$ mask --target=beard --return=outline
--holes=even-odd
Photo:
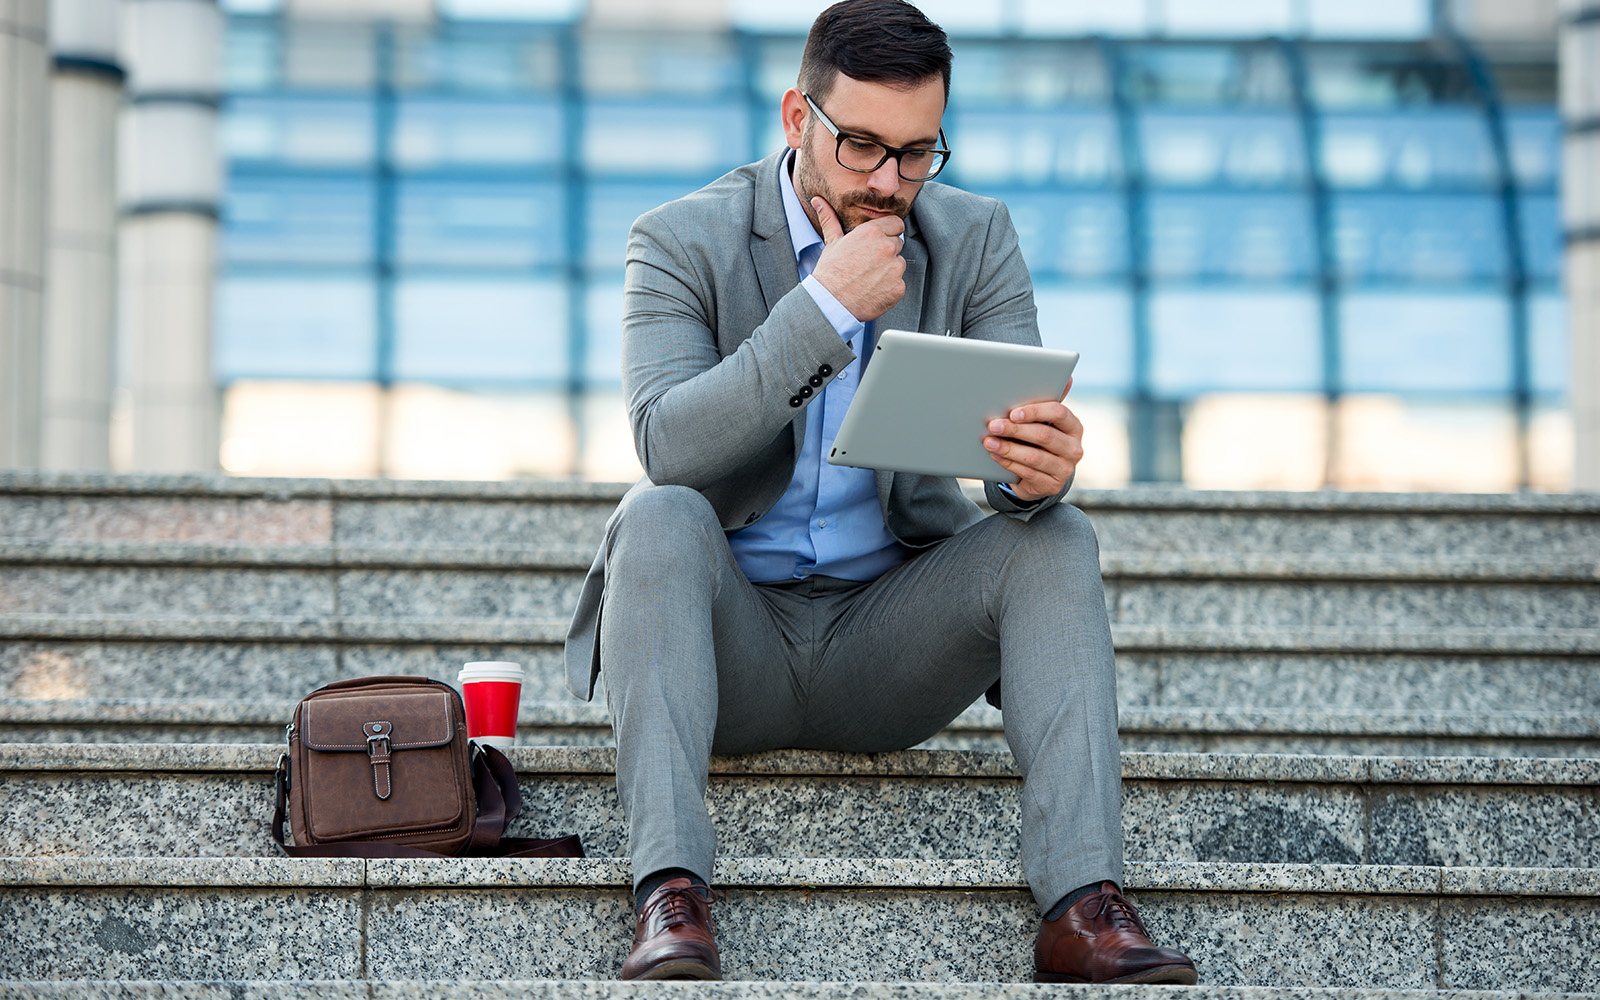
[[[878,196],[866,190],[841,193],[833,189],[815,168],[810,155],[802,156],[797,155],[795,163],[796,178],[808,208],[810,197],[822,197],[832,208],[844,232],[848,233],[871,218],[863,209],[892,214],[904,219],[910,212],[911,199]],[[812,122],[808,120],[805,127],[802,144],[806,153],[812,153]]]

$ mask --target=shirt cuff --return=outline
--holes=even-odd
[[[865,323],[857,319],[812,275],[808,275],[801,283],[836,331],[844,341],[848,342],[865,332]]]
[[[996,483],[997,488],[1007,496],[1011,500],[1025,509],[1037,504],[1041,502],[1044,498],[1037,498],[1027,501],[1022,500],[1018,497],[1007,483]]]

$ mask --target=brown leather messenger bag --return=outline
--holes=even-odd
[[[521,795],[513,767],[501,751],[469,741],[462,699],[452,686],[425,677],[379,676],[340,681],[315,690],[299,704],[286,730],[288,747],[278,764],[272,837],[287,854],[298,857],[422,858],[461,857],[584,857],[578,837],[569,835],[548,839],[504,838],[503,833],[521,811]],[[287,814],[294,845],[285,844],[284,821]]]

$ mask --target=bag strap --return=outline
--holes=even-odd
[[[532,857],[585,858],[579,838],[575,835],[544,839],[502,837],[504,830],[520,813],[522,803],[514,769],[503,753],[496,748],[472,743],[472,768],[474,788],[478,803],[478,815],[470,840],[458,857]],[[276,802],[271,827],[272,840],[290,857],[445,858],[452,856],[407,846],[366,841],[356,841],[314,846],[288,846],[284,833],[289,776],[288,770],[289,758],[286,753],[280,757],[276,773]]]

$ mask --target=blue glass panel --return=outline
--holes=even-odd
[[[751,139],[744,105],[628,104],[591,104],[586,113],[583,146],[583,161],[590,169],[652,176],[675,173],[710,177],[747,161]]]
[[[222,135],[225,154],[234,160],[266,160],[305,166],[367,165],[373,160],[375,147],[373,109],[370,100],[354,98],[235,97],[226,103],[222,118]]]
[[[1128,45],[1123,64],[1127,91],[1136,102],[1157,104],[1289,106],[1293,98],[1292,83],[1281,51],[1273,46],[1254,44],[1241,45],[1164,43]]]
[[[501,25],[474,28],[457,26],[443,33],[412,31],[400,32],[395,54],[397,84],[404,88],[493,93],[552,92],[560,87],[562,63],[556,34]]]
[[[548,165],[562,162],[564,146],[563,116],[559,104],[552,100],[506,101],[491,102],[436,98],[407,98],[398,104],[393,141],[393,155],[396,163],[412,169],[448,165],[481,165],[504,166]]]
[[[581,63],[583,91],[590,96],[629,94],[662,99],[670,95],[709,97],[742,95],[743,70],[728,35],[669,33],[646,34],[595,33],[585,36]],[[789,85],[793,85],[793,66]]]
[[[760,39],[754,43],[754,60],[756,64],[753,68],[755,99],[764,106],[776,109],[783,93],[796,84],[797,70],[803,55],[805,37],[803,33],[797,37],[773,37]]]
[[[1456,53],[1441,58],[1440,49],[1429,45],[1377,45],[1359,44],[1308,45],[1303,48],[1308,74],[1309,96],[1319,107],[1348,110],[1409,108],[1424,112],[1429,108],[1469,105],[1478,99],[1477,89],[1463,59]],[[1352,8],[1352,0],[1318,0],[1332,7]],[[1397,8],[1404,5],[1391,0],[1363,0],[1369,4]],[[1427,6],[1432,0],[1411,0]],[[1314,26],[1313,33],[1328,34]]]
[[[1034,293],[1042,342],[1046,347],[1080,352],[1080,362],[1074,373],[1073,393],[1127,393],[1133,389],[1132,309],[1130,292],[1123,288],[1087,288],[1050,282],[1036,282]]]
[[[231,263],[330,264],[360,264],[372,260],[374,199],[370,182],[363,178],[331,179],[237,175],[231,178],[222,209],[222,258]]]
[[[1139,132],[1145,171],[1151,183],[1169,186],[1281,186],[1301,183],[1305,176],[1304,145],[1298,122],[1287,114],[1193,114],[1146,112],[1139,114]]]
[[[1509,304],[1504,296],[1490,292],[1430,293],[1373,291],[1347,294],[1339,302],[1344,389],[1353,392],[1396,392],[1509,393],[1512,379],[1509,339]]]
[[[1528,297],[1529,334],[1531,361],[1531,387],[1536,394],[1547,398],[1564,399],[1569,391],[1570,375],[1572,364],[1568,307],[1564,296],[1556,292],[1539,292]]]
[[[1262,37],[1287,37],[1293,35],[1299,26],[1301,3],[1297,0],[1229,0],[1225,4],[1212,0],[1164,0],[1165,34],[1176,37],[1216,37],[1239,38]]]
[[[1149,260],[1152,273],[1163,278],[1221,277],[1251,279],[1278,279],[1311,276],[1317,267],[1309,197],[1296,194],[1160,194],[1149,197]]]
[[[1029,42],[1016,39],[997,41],[952,40],[955,62],[961,69],[953,74],[951,96],[953,105],[981,105],[1000,108],[1058,108],[1065,104],[1107,105],[1111,95],[1110,80],[1101,48],[1086,42]],[[799,63],[798,52],[788,66],[789,85],[793,85],[794,68]]]
[[[1354,38],[1427,38],[1432,32],[1434,0],[1309,0],[1307,15],[1309,33],[1315,36],[1343,39]]]
[[[215,367],[219,380],[245,378],[330,378],[371,379],[375,377],[376,330],[373,286],[368,279],[340,277],[289,278],[228,275],[218,282]]]
[[[528,280],[455,280],[409,279],[396,282],[396,377],[409,380],[498,382],[566,378],[568,371],[568,290],[563,282]]]
[[[1506,111],[1505,122],[1509,151],[1513,172],[1519,185],[1528,188],[1554,188],[1559,184],[1562,156],[1563,127],[1556,109],[1534,109],[1520,108]]]
[[[1317,295],[1310,288],[1284,288],[1280,290],[1249,290],[1229,288],[1157,289],[1151,294],[1152,387],[1159,393],[1181,397],[1211,391],[1316,391],[1322,387],[1322,356]]]
[[[1391,279],[1459,281],[1503,277],[1507,267],[1502,208],[1494,196],[1338,195],[1332,200],[1335,253],[1340,274],[1347,279]]]
[[[229,20],[226,30],[222,63],[225,88],[231,93],[265,89],[277,83],[279,76],[279,63],[282,53],[282,35],[275,24],[237,19]]]
[[[1564,253],[1564,238],[1561,224],[1559,198],[1552,194],[1522,196],[1518,202],[1524,263],[1530,279],[1542,282],[1559,282],[1561,278]]]
[[[1111,112],[1084,111],[1026,112],[967,112],[958,110],[947,116],[947,131],[952,150],[949,170],[957,184],[970,185],[1013,183],[1105,186],[1116,182],[1122,175],[1120,138]]]
[[[1112,194],[998,190],[982,192],[1005,201],[1018,234],[1025,261],[1035,275],[1054,273],[1084,278],[1108,277],[1127,273],[1127,226],[1121,197]]]
[[[593,382],[612,385],[621,383],[620,361],[623,308],[623,282],[619,279],[591,281],[587,286],[586,299],[586,314],[587,336],[584,376]]]
[[[563,21],[575,19],[582,14],[585,6],[583,0],[438,0],[439,14],[454,19],[480,19],[492,21],[528,20],[533,21]]]
[[[554,183],[521,183],[432,179],[405,181],[399,184],[397,214],[397,259],[405,265],[419,265],[528,267],[561,263],[566,258],[566,225],[562,184]]]
[[[1429,111],[1410,111],[1403,115],[1326,115],[1321,122],[1320,167],[1333,187],[1352,188],[1396,187],[1408,189],[1487,187],[1498,182],[1498,174],[1485,120],[1477,111],[1461,109],[1444,109]]]
[[[586,262],[591,269],[622,269],[625,265],[628,234],[635,220],[645,212],[691,192],[697,186],[690,183],[639,183],[597,182],[589,186],[585,213],[586,228]]]

